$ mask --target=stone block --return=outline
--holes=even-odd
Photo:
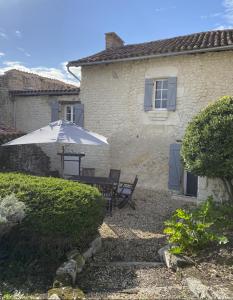
[[[73,285],[75,283],[77,271],[77,262],[74,260],[72,259],[68,261],[63,263],[57,270],[56,273],[55,282],[56,280],[57,284],[59,283],[63,286],[69,285]]]
[[[50,289],[48,292],[48,299],[61,300],[81,300],[85,298],[85,296],[81,289],[77,288],[73,289],[74,288],[70,287],[66,286],[68,287],[56,288]],[[58,298],[51,298],[52,296]],[[55,295],[57,296],[54,296]]]

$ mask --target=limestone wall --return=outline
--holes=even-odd
[[[95,153],[95,165],[108,165],[122,170],[122,180],[132,180],[135,175],[139,175],[139,187],[157,190],[167,190],[168,174],[169,145],[177,140],[181,140],[189,120],[210,102],[214,101],[220,96],[233,94],[233,51],[157,58],[146,60],[114,63],[110,64],[82,67],[81,98],[85,106],[85,127],[108,137],[110,144],[110,154],[108,158]],[[172,76],[177,76],[177,108],[175,112],[161,111],[144,112],[143,104],[144,98],[144,84],[145,78],[165,78]],[[204,189],[199,187],[200,198]],[[96,152],[94,148],[89,151]]]

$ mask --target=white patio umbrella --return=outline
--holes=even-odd
[[[22,136],[2,145],[3,146],[7,146],[29,144],[41,144],[41,143],[45,144],[49,143],[72,144],[95,145],[104,145],[108,144],[107,138],[103,136],[93,132],[87,130],[74,124],[74,123],[62,120],[57,121],[53,122],[46,126]]]
[[[64,170],[64,145],[67,144],[97,145],[108,145],[107,138],[103,136],[93,132],[87,130],[74,124],[74,123],[62,120],[57,121],[53,122],[46,126],[22,136],[2,145],[3,146],[23,145],[30,144],[42,144],[55,143],[62,144],[62,153],[60,153],[62,160],[61,159],[62,169],[62,173]],[[80,157],[79,159],[79,174],[80,172]]]

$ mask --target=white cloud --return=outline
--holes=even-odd
[[[224,11],[221,16],[223,18],[224,22],[223,24],[219,24],[214,30],[232,29],[233,29],[233,0],[223,0],[222,4],[224,8]]]
[[[25,56],[30,57],[31,55],[31,54],[27,52],[24,48],[18,47],[17,48],[18,50],[22,52]]]
[[[0,57],[6,56],[5,55],[5,53],[4,52],[0,52]]]
[[[233,27],[232,26],[228,26],[220,25],[216,27],[212,30],[219,30],[232,29]]]
[[[2,74],[7,71],[11,69],[16,69],[37,74],[49,78],[61,80],[65,82],[79,86],[79,82],[69,73],[68,72],[65,66],[66,66],[67,62],[62,62],[58,68],[51,68],[42,66],[29,68],[25,66],[22,62],[18,61],[4,61],[3,63],[4,67],[0,68],[0,74]],[[80,70],[79,70],[74,73],[78,76],[82,75],[81,74]]]
[[[176,6],[172,5],[174,6],[164,7],[160,7],[155,9],[155,10],[157,13],[160,12],[173,9],[176,9]]]
[[[22,35],[21,31],[17,30],[16,29],[15,33],[18,38],[21,38],[22,36]]]
[[[0,37],[4,39],[7,39],[8,38],[7,34],[2,31],[0,31]]]
[[[224,13],[219,12],[217,13],[212,13],[208,15],[202,15],[201,18],[202,19],[215,18],[220,16]]]

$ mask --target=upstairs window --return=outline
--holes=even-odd
[[[168,79],[160,79],[156,80],[154,85],[155,89],[154,96],[155,94],[154,101],[154,108],[157,109],[167,109],[168,95]]]
[[[74,105],[66,105],[65,108],[65,119],[66,121],[75,122],[75,116],[74,109]]]

